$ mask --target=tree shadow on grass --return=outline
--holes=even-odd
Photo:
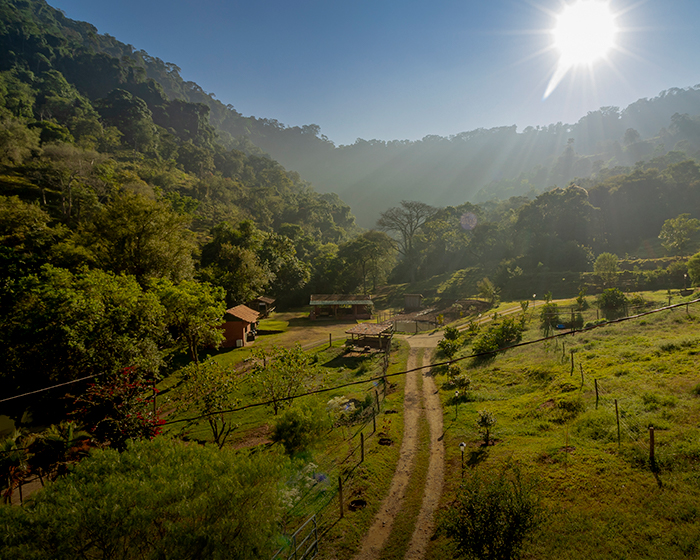
[[[479,449],[471,452],[470,453],[466,463],[468,466],[473,467],[477,466],[488,458],[489,452],[488,448],[484,447],[480,447]]]

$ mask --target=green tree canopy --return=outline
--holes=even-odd
[[[15,558],[52,558],[56,560],[72,560],[76,558],[120,558],[124,560],[154,560],[162,558],[233,558],[249,560],[271,557],[279,544],[280,500],[278,485],[285,463],[274,454],[258,454],[251,456],[209,446],[189,445],[160,437],[152,441],[134,442],[121,454],[114,450],[93,450],[89,457],[74,466],[68,476],[49,485],[37,494],[23,507],[0,507],[0,544],[4,556]]]
[[[674,254],[682,254],[689,242],[692,234],[700,229],[700,219],[690,218],[690,214],[686,213],[665,221],[660,232],[659,237],[662,243],[663,247]]]
[[[134,275],[143,286],[149,278],[166,278],[175,282],[193,277],[193,265],[194,237],[188,228],[189,220],[188,216],[173,212],[168,202],[149,199],[143,196],[124,191],[113,198],[85,229],[84,243],[94,255],[99,267],[118,273]]]

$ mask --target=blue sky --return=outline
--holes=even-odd
[[[240,0],[121,0],[117,3],[92,0],[47,0],[72,19],[88,21],[98,29],[183,69],[180,74],[247,116],[274,118],[287,125],[317,124],[336,145],[353,143],[356,139],[417,139],[434,134],[445,136],[482,127],[545,125],[558,122],[574,123],[586,113],[611,104],[622,108],[642,97],[653,97],[665,89],[700,84],[700,3],[696,0],[610,0],[611,10],[617,14],[618,48],[589,70],[571,71],[547,100],[542,98],[559,56],[550,48],[552,27],[564,4],[561,0],[434,0],[430,1]]]

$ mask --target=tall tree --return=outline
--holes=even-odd
[[[178,284],[174,284],[165,278],[154,282],[153,288],[166,312],[166,321],[176,334],[177,338],[187,350],[191,358],[195,363],[199,362],[198,354],[201,347],[217,347],[224,338],[220,327],[225,310],[223,289],[219,287],[214,287],[205,282],[200,283],[190,280],[185,280]]]
[[[398,250],[409,264],[409,273],[412,280],[415,278],[416,258],[414,243],[415,238],[422,225],[437,212],[436,208],[421,202],[403,200],[398,207],[393,207],[383,212],[377,222],[379,229],[397,233],[399,237],[397,241]]]
[[[152,200],[137,194],[122,192],[116,196],[85,229],[85,244],[94,255],[99,266],[117,273],[134,275],[143,286],[149,278],[167,278],[176,282],[191,277],[193,272],[192,256],[195,246],[192,232],[187,228],[190,220],[188,216],[175,213],[167,202]]]

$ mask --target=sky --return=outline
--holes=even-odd
[[[478,128],[544,126],[557,122],[572,123],[603,106],[625,107],[640,98],[651,98],[668,89],[689,87],[700,83],[700,3],[696,0],[610,0],[609,6],[618,28],[615,48],[595,64],[570,70],[550,95],[543,97],[560,59],[551,34],[558,16],[567,4],[561,0],[244,0],[121,0],[114,2],[87,0],[47,0],[71,19],[86,21],[123,42],[181,68],[181,77],[198,85],[244,115],[273,119],[291,127],[315,123],[335,145],[352,144],[356,139],[415,140],[431,135],[449,136]]]

